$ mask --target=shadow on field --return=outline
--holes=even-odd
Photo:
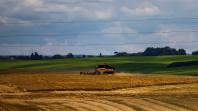
[[[153,73],[157,71],[165,70],[167,66],[166,64],[154,63],[124,63],[120,64],[112,64],[115,68],[117,71],[129,72],[144,73]]]
[[[119,64],[111,64],[115,67],[116,71],[121,72],[133,73],[152,74],[168,74],[185,75],[198,76],[197,67],[198,66],[187,66],[179,67],[167,68],[168,64],[154,63],[121,63]]]

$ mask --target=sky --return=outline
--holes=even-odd
[[[65,55],[68,53],[81,54],[92,54],[96,55],[100,53],[107,55],[113,54],[114,51],[132,53],[144,51],[145,47],[159,47],[170,46],[178,49],[182,48],[186,49],[188,53],[198,50],[198,16],[197,9],[198,0],[0,0],[0,55],[29,55],[33,52],[38,52],[39,54],[48,55],[60,54]]]

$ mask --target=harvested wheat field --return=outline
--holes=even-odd
[[[45,73],[46,74],[0,74],[0,111],[198,111],[198,77],[186,76],[162,75],[151,75],[129,74],[103,75],[90,75],[68,74],[52,74],[54,73],[49,74]]]

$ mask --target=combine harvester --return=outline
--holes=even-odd
[[[97,75],[110,74],[114,74],[115,70],[112,66],[105,64],[99,64],[101,65],[97,65],[95,68],[95,71],[93,72],[80,72],[81,75]]]

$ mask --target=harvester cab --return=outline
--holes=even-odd
[[[95,75],[109,74],[114,74],[115,70],[112,66],[105,64],[99,64],[101,65],[97,65],[95,68],[95,71],[93,72],[80,72],[81,75],[94,75],[97,74]]]
[[[95,73],[98,74],[113,74],[114,72],[114,68],[112,66],[105,64],[99,64],[101,65],[97,65],[95,69]]]

